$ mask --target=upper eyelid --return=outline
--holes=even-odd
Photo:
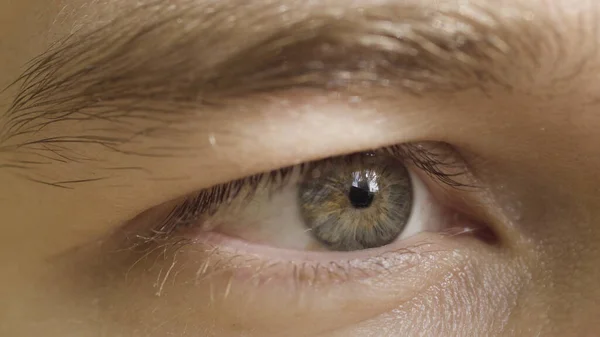
[[[491,8],[472,8],[494,22],[479,22],[475,18],[461,15],[451,9],[431,15],[429,8],[414,4],[364,7],[360,13],[342,6],[289,8],[289,14],[296,19],[284,22],[279,19],[278,7],[258,3],[251,6],[242,6],[247,22],[225,0],[222,8],[212,8],[210,19],[202,17],[205,8],[190,6],[193,2],[185,3],[167,18],[154,12],[157,8],[138,8],[125,14],[106,26],[81,36],[72,36],[36,59],[15,85],[21,88],[6,116],[0,140],[0,148],[13,148],[9,140],[19,134],[18,147],[49,144],[65,146],[87,143],[102,144],[106,150],[117,150],[132,138],[123,132],[141,132],[136,130],[80,135],[57,135],[35,139],[36,130],[75,118],[88,124],[108,117],[117,121],[126,118],[178,120],[192,118],[191,114],[182,114],[186,107],[221,104],[223,98],[292,87],[331,87],[337,84],[345,88],[353,82],[387,83],[412,92],[415,88],[448,89],[487,85],[483,78],[502,80],[494,71],[510,60],[512,69],[517,68],[514,59],[526,62],[526,58],[511,57],[510,53],[519,53],[541,43],[551,35],[544,20],[532,22],[519,17],[503,18]],[[179,30],[178,20],[198,23],[185,38],[190,44],[159,44],[157,49],[156,41],[172,35]],[[243,49],[239,42],[256,22],[269,29],[258,31]],[[200,62],[209,56],[180,50],[209,50],[223,59],[211,65]],[[432,29],[432,20],[469,28],[451,33],[443,29]],[[335,46],[316,58],[296,52],[300,50],[319,50],[326,45]],[[215,34],[223,34],[228,39],[219,39],[219,45],[203,48],[208,36],[215,38]],[[228,16],[239,18],[229,29],[213,18]],[[136,26],[124,17],[146,17],[150,20],[135,20],[142,26]],[[275,57],[266,52],[275,46],[282,50]],[[126,42],[136,42],[136,47],[125,47]],[[348,30],[354,30],[355,38],[349,39]],[[227,50],[235,51],[225,56],[218,53]],[[86,112],[95,109],[109,109],[104,112]],[[311,38],[303,37],[308,29]],[[519,34],[525,28],[529,35]],[[456,46],[458,36],[463,43]],[[153,53],[141,53],[148,48]],[[475,71],[478,76],[466,76]],[[349,55],[359,56],[348,60]],[[407,52],[414,49],[420,53]]]

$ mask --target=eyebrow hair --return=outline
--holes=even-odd
[[[557,35],[544,20],[530,20],[526,11],[515,10],[508,16],[489,6],[430,8],[418,4],[388,3],[359,6],[331,3],[273,1],[242,3],[231,1],[204,2],[185,0],[174,3],[162,0],[150,2],[125,12],[99,28],[75,33],[57,42],[48,51],[31,61],[28,68],[12,85],[18,88],[18,93],[5,115],[4,124],[0,131],[0,150],[9,148],[15,138],[19,148],[42,144],[67,145],[72,142],[100,144],[114,150],[137,134],[104,133],[104,129],[92,134],[35,138],[41,131],[57,123],[105,121],[116,124],[142,119],[168,123],[190,117],[190,111],[205,107],[218,108],[264,93],[281,92],[292,89],[338,90],[346,93],[364,95],[378,90],[392,96],[402,92],[419,95],[431,92],[456,92],[473,88],[484,90],[495,85],[509,89],[534,72],[543,53],[555,52]]]

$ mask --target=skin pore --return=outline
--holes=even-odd
[[[125,1],[121,0],[26,0],[0,3],[0,88],[0,157],[0,264],[3,268],[0,286],[0,336],[594,336],[600,311],[600,251],[599,136],[598,19],[600,8],[594,1],[544,0],[461,1],[339,0],[316,1],[296,0],[174,0]],[[157,230],[171,210],[191,196],[232,181],[303,163],[399,145],[418,144],[417,149],[439,151],[458,165],[457,188],[442,182],[414,157],[407,166],[426,191],[423,221],[423,233],[371,250],[348,252],[303,251],[285,248],[282,237],[297,245],[302,236],[265,226],[267,216],[280,216],[284,198],[265,198],[265,212],[228,213],[230,226],[219,235],[191,225],[167,235]],[[446,224],[475,234],[439,233]],[[453,177],[455,165],[437,173]]]

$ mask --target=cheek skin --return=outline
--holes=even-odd
[[[510,268],[491,268],[482,272],[472,272],[472,270],[457,270],[454,277],[447,279],[444,283],[429,288],[422,296],[407,303],[401,304],[395,309],[359,323],[322,336],[334,337],[393,336],[455,336],[459,337],[484,336],[528,336],[537,334],[515,334],[515,318],[511,318],[518,310],[520,294],[527,286],[527,279],[515,271],[521,268],[517,262]],[[528,322],[519,322],[520,326],[530,324],[536,327],[536,322],[532,320]]]

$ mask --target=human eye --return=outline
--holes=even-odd
[[[468,202],[477,192],[476,183],[457,152],[448,144],[437,142],[419,142],[402,144],[302,163],[248,176],[213,186],[155,207],[134,219],[120,235],[125,244],[144,254],[160,247],[161,251],[202,253],[202,258],[212,261],[203,263],[201,275],[216,265],[219,274],[228,271],[240,277],[256,266],[255,279],[277,279],[283,282],[301,279],[309,283],[326,282],[332,277],[344,277],[348,283],[368,271],[372,276],[385,271],[378,268],[413,250],[421,249],[421,257],[456,244],[457,250],[466,236],[474,240],[493,237],[491,230],[467,215]],[[272,265],[266,269],[256,267],[265,264]]]

